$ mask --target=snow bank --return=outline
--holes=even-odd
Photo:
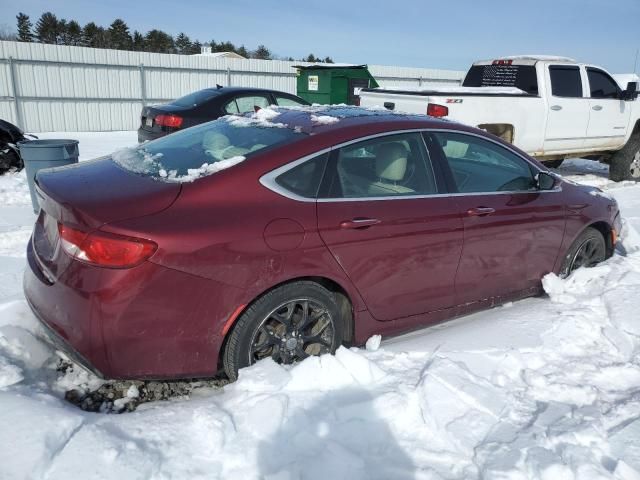
[[[366,350],[340,348],[335,356],[312,357],[294,366],[280,366],[268,359],[241,371],[237,382],[220,389],[198,388],[187,398],[143,404],[134,412],[116,416],[83,412],[62,399],[67,389],[96,389],[103,383],[78,367],[57,372],[57,355],[46,341],[21,292],[20,275],[24,265],[25,225],[34,222],[28,207],[0,205],[0,273],[7,275],[0,292],[0,478],[19,479],[113,478],[380,479],[640,479],[640,319],[640,240],[640,186],[603,186],[620,203],[627,225],[622,247],[614,257],[596,268],[578,271],[567,280],[548,275],[543,282],[549,297],[529,299],[380,343],[380,337],[371,337]],[[122,404],[133,402],[143,391],[134,384],[128,386]],[[17,175],[1,178],[7,188],[20,191],[21,177]]]

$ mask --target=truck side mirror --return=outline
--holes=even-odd
[[[537,188],[540,190],[550,190],[555,186],[556,180],[554,176],[547,172],[539,172],[536,178]]]
[[[636,82],[628,82],[627,84],[627,88],[622,93],[622,100],[628,101],[632,101],[636,99],[638,96],[638,83]]]

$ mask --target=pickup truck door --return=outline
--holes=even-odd
[[[605,71],[592,67],[586,67],[590,96],[589,100],[590,110],[589,121],[585,146],[599,148],[619,147],[623,144],[627,130],[630,116],[630,103],[621,100],[621,90],[615,81]]]
[[[544,146],[545,153],[562,152],[573,150],[579,151],[584,145],[589,119],[589,99],[583,97],[583,86],[580,67],[573,65],[549,65],[547,72],[547,97],[548,107]]]

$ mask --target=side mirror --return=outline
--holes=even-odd
[[[638,83],[636,82],[628,82],[627,84],[627,88],[622,93],[622,100],[628,101],[632,101],[636,99],[638,96]]]
[[[551,190],[554,186],[556,182],[556,178],[548,172],[539,172],[536,178],[537,188],[540,190]]]

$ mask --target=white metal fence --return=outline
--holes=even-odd
[[[293,67],[303,62],[226,59],[112,50],[0,41],[0,117],[18,125],[27,132],[60,131],[99,131],[132,130],[138,127],[141,105],[165,102],[190,92],[217,84],[269,88],[296,93],[296,73]],[[409,86],[455,84],[460,82],[464,72],[455,71],[370,65],[370,71],[382,86]]]

